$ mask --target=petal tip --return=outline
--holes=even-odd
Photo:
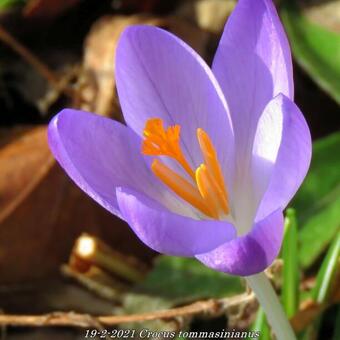
[[[255,224],[251,232],[228,242],[210,252],[196,256],[197,259],[207,266],[215,270],[233,275],[244,276],[249,276],[261,272],[271,264],[277,256],[281,246],[283,235],[283,215],[281,210],[277,210],[265,219]]]

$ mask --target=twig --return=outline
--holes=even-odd
[[[8,326],[27,327],[40,327],[63,326],[86,328],[99,328],[127,323],[140,322],[155,320],[169,320],[181,317],[191,317],[195,315],[204,315],[216,317],[225,313],[227,314],[231,313],[237,308],[256,308],[257,302],[255,295],[252,293],[244,293],[230,298],[218,299],[213,299],[196,302],[186,306],[146,313],[127,315],[99,316],[93,316],[86,314],[82,314],[71,312],[57,312],[41,315],[12,315],[0,314],[0,328]],[[301,310],[298,313],[291,321],[294,330],[298,331],[304,328],[314,320],[315,316],[324,310],[328,306],[320,305],[315,306],[315,303],[308,303],[301,306]],[[339,301],[339,295],[334,297],[333,303]]]
[[[10,47],[37,70],[50,84],[54,88],[59,91],[63,91],[66,95],[73,96],[73,91],[66,87],[61,85],[58,78],[50,68],[44,63],[40,60],[29,50],[24,46],[17,40],[0,24],[0,41],[6,44]]]
[[[57,312],[43,315],[0,315],[0,326],[37,327],[62,326],[69,326],[85,328],[103,326],[112,326],[126,323],[147,321],[164,319],[167,320],[185,316],[188,317],[199,314],[218,315],[227,312],[229,308],[234,308],[239,305],[253,305],[257,304],[256,299],[254,295],[245,293],[234,297],[217,300],[212,299],[210,300],[196,302],[186,306],[153,312],[128,315],[104,316],[92,316],[85,314]]]
[[[62,274],[67,277],[72,278],[92,292],[93,292],[99,296],[110,301],[121,302],[122,296],[122,292],[126,290],[127,286],[123,285],[122,283],[110,276],[99,268],[95,266],[91,266],[89,270],[85,273],[78,272],[74,270],[69,265],[62,265],[61,270]]]
[[[25,47],[18,41],[0,24],[0,40],[1,40],[12,48],[16,52],[20,55],[29,63],[38,70],[40,74],[46,78],[52,85],[57,86],[58,84],[58,79],[50,69],[34,55]]]
[[[212,299],[193,303],[185,306],[152,312],[128,315],[98,316],[93,316],[86,314],[82,314],[71,312],[57,312],[41,315],[12,315],[0,314],[0,328],[8,326],[29,327],[40,327],[63,326],[86,328],[100,328],[108,326],[113,326],[126,323],[141,322],[155,320],[169,320],[181,317],[190,317],[203,314],[207,316],[216,317],[225,314],[233,313],[237,309],[250,309],[255,308],[258,304],[254,293],[244,293],[233,297],[221,299]],[[331,301],[326,305],[316,305],[313,303],[302,304],[298,313],[291,321],[293,328],[297,331],[306,327],[309,323],[313,321],[316,315],[321,313],[325,308],[333,303],[340,301],[340,294],[335,294]]]

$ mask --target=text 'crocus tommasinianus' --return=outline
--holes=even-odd
[[[150,26],[131,26],[122,33],[116,52],[116,84],[126,126],[112,120],[90,113],[68,109],[61,111],[49,124],[49,143],[53,154],[74,182],[101,205],[127,222],[142,241],[156,251],[170,255],[193,256],[215,270],[237,275],[248,276],[262,271],[270,265],[279,252],[283,235],[283,211],[305,177],[311,158],[311,140],[308,127],[302,114],[293,101],[293,82],[291,54],[288,42],[274,6],[270,0],[240,0],[227,23],[210,70],[200,56],[181,40],[164,30]]]

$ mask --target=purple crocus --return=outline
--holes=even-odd
[[[149,26],[132,26],[125,30],[120,39],[116,55],[116,83],[126,125],[91,113],[69,109],[62,110],[51,122],[48,129],[50,147],[57,160],[77,185],[102,206],[127,222],[142,241],[156,251],[170,255],[194,257],[213,269],[231,274],[247,276],[262,271],[271,264],[280,249],[283,233],[283,210],[296,192],[305,176],[311,159],[311,140],[308,127],[302,114],[293,101],[293,80],[291,55],[288,43],[274,6],[270,0],[240,0],[226,25],[211,70],[200,56],[181,40],[164,30]]]

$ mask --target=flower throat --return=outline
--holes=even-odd
[[[229,213],[229,209],[228,196],[221,168],[216,151],[207,133],[201,128],[197,128],[197,136],[204,162],[194,171],[183,154],[180,144],[180,125],[169,126],[165,131],[162,119],[158,118],[154,118],[147,121],[143,132],[144,139],[142,146],[142,154],[152,156],[167,156],[177,161],[186,172],[193,179],[190,181],[174,171],[158,159],[154,159],[151,166],[153,172],[163,183],[184,200],[206,215],[215,219],[219,219]]]

